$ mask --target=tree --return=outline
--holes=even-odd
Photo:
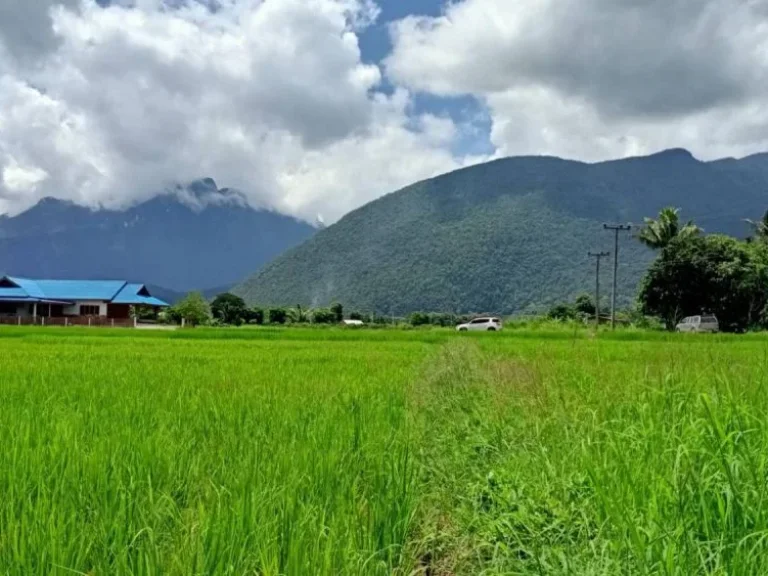
[[[176,315],[185,321],[185,323],[194,326],[207,324],[210,321],[211,315],[210,307],[204,297],[198,292],[194,292],[189,294],[174,307]]]
[[[681,226],[679,217],[680,209],[678,208],[666,207],[661,210],[657,219],[645,218],[645,225],[640,231],[638,238],[642,243],[651,248],[656,250],[665,248],[675,238],[689,238],[697,236],[701,234],[702,230],[691,221]]]
[[[159,315],[158,310],[152,306],[140,305],[130,306],[130,317],[139,321],[150,321],[157,320]]]
[[[582,315],[587,316],[594,316],[596,308],[593,300],[591,296],[587,294],[580,294],[576,299],[574,308],[576,312]]]
[[[364,319],[364,315],[360,312],[356,311],[352,311],[349,316],[351,320],[356,320],[363,321]]]
[[[265,320],[265,312],[262,308],[254,307],[247,310],[245,320],[247,323],[259,325],[263,325]]]
[[[415,327],[420,326],[429,325],[431,322],[429,314],[421,312],[415,312],[410,315],[408,320],[411,325]]]
[[[344,319],[343,308],[342,304],[338,303],[333,303],[330,308],[330,310],[334,315],[336,323],[341,323]]]
[[[240,297],[230,293],[224,293],[216,296],[211,305],[211,312],[214,318],[225,324],[240,326],[247,319],[248,309],[244,300]]]
[[[281,308],[270,308],[268,312],[269,322],[271,324],[285,324],[287,317],[287,313],[285,309]]]
[[[548,310],[547,315],[549,319],[562,321],[575,320],[577,317],[577,312],[575,308],[568,304],[561,304],[563,303],[554,305]]]
[[[292,323],[304,323],[309,322],[309,316],[306,310],[303,309],[301,305],[297,305],[297,307],[289,310],[288,313],[288,317]]]
[[[336,314],[329,309],[325,308],[317,309],[313,312],[313,321],[318,324],[332,324],[336,322]]]
[[[678,237],[672,240],[652,265],[643,281],[639,298],[643,313],[661,318],[668,329],[673,329],[682,317],[711,313],[717,316],[724,331],[742,331],[760,322],[761,313],[768,301],[768,248],[764,245],[751,245],[726,236],[713,235],[704,237]]]
[[[752,240],[761,242],[768,243],[768,211],[766,211],[762,219],[757,221],[749,219],[745,220],[753,228],[753,233]]]

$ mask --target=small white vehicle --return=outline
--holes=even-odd
[[[349,327],[362,327],[364,326],[364,322],[360,320],[346,319],[342,321],[342,325]]]
[[[717,319],[714,315],[703,315],[701,316],[695,316],[684,318],[683,321],[676,326],[676,331],[683,333],[719,333],[719,323]]]
[[[463,332],[466,331],[499,331],[503,328],[501,319],[494,317],[483,317],[481,318],[477,318],[467,323],[457,326],[457,331]]]

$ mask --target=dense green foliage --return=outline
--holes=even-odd
[[[230,293],[222,293],[215,297],[210,306],[213,318],[224,324],[238,326],[248,321],[250,314],[247,306],[244,300],[240,297]]]
[[[325,308],[321,308],[313,311],[312,319],[314,323],[319,324],[332,324],[336,322],[336,315],[329,309]]]
[[[177,331],[169,333],[74,329],[0,329],[0,438],[0,574],[31,576],[80,574],[191,575],[467,575],[762,574],[768,572],[768,502],[766,491],[768,441],[765,336],[703,337],[629,331],[595,338],[569,327],[557,331],[543,330],[461,335],[449,330],[366,331],[263,328]]]
[[[681,224],[679,219],[680,209],[671,207],[667,207],[661,210],[657,219],[646,217],[644,220],[645,224],[638,235],[638,239],[649,248],[656,249],[666,248],[673,239],[678,238],[687,239],[698,235],[703,231],[692,222]]]
[[[338,324],[344,320],[344,313],[343,304],[336,302],[331,305],[330,310],[334,317],[334,319]]]
[[[170,309],[167,313],[168,318],[173,322],[178,324],[183,320],[188,325],[194,326],[207,324],[211,318],[211,310],[209,305],[201,293],[197,292],[192,292]]]
[[[575,299],[574,303],[558,303],[549,308],[546,317],[553,320],[565,321],[574,320],[582,321],[595,316],[595,306],[594,299],[587,294],[581,294]]]
[[[247,312],[247,322],[251,324],[260,325],[265,324],[265,312],[263,308],[257,307],[250,307]]]
[[[454,327],[460,324],[468,322],[473,318],[471,316],[451,314],[449,313],[434,313],[414,312],[408,316],[408,323],[414,327],[425,326]]]
[[[721,235],[710,235],[702,237],[680,237],[673,239],[651,266],[641,288],[640,299],[644,313],[662,318],[668,328],[673,328],[683,317],[708,313],[716,314],[722,330],[739,331],[768,322],[768,245],[761,243],[749,243]]]
[[[768,243],[768,210],[764,214],[762,219],[756,221],[751,219],[747,219],[747,223],[753,228],[753,236],[750,237],[751,240],[766,243]]]
[[[684,214],[710,233],[720,232],[742,237],[750,232],[744,219],[764,213],[768,186],[768,159],[764,157],[701,163],[684,151],[674,150],[652,156],[589,165],[552,158],[512,158],[475,166],[414,185],[362,207],[268,265],[234,290],[251,304],[327,306],[338,300],[353,309],[403,317],[415,311],[492,314],[540,310],[594,289],[594,270],[586,252],[598,250],[613,252],[613,236],[602,228],[603,221],[642,224],[644,218],[670,205],[681,207]],[[635,301],[639,284],[653,256],[650,250],[626,235],[622,236],[618,304],[628,307]],[[604,266],[602,284],[610,287],[612,266]]]
[[[285,324],[288,318],[288,314],[286,309],[278,307],[274,307],[269,309],[267,314],[268,320],[270,324]]]

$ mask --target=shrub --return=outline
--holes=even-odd
[[[271,324],[277,324],[281,325],[285,323],[287,319],[287,311],[283,308],[276,307],[278,308],[270,308],[268,312],[269,322]]]
[[[253,307],[246,311],[246,322],[250,324],[263,325],[265,321],[265,311],[261,308],[257,307]]]
[[[318,309],[313,312],[313,322],[319,324],[332,324],[336,323],[337,319],[337,315],[333,311],[329,309]]]

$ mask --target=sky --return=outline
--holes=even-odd
[[[646,154],[667,148],[685,147],[704,160],[768,151],[768,0],[98,0],[0,0],[0,213],[16,214],[45,197],[57,197],[93,207],[121,208],[142,201],[175,185],[206,176],[245,193],[253,207],[269,208],[314,222],[319,214],[329,223],[373,199],[424,178],[508,155],[549,155],[591,161]]]

